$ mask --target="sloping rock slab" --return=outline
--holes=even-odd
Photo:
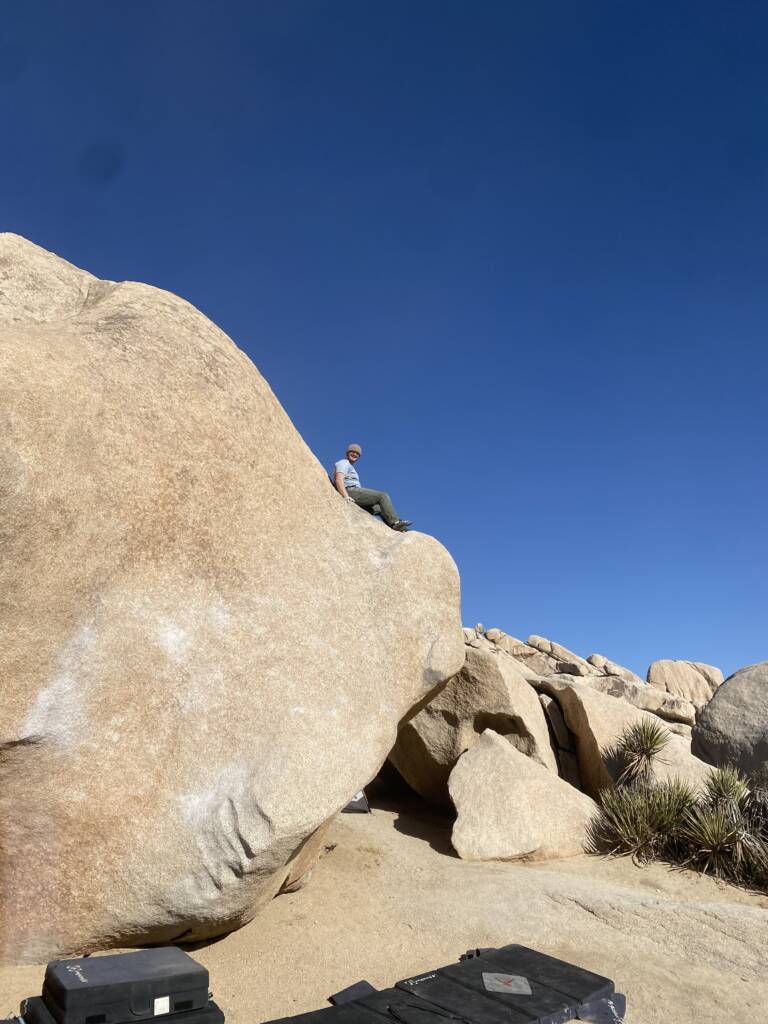
[[[438,542],[417,533],[399,534],[341,500],[251,361],[214,325],[184,300],[143,284],[102,282],[14,235],[0,235],[0,614],[0,673],[4,688],[0,712],[0,957],[35,962],[110,946],[195,940],[220,934],[245,922],[285,883],[304,873],[320,827],[372,778],[394,742],[398,720],[460,667],[464,658],[456,566]]]
[[[460,672],[416,715],[401,726],[390,760],[412,788],[430,802],[449,807],[448,781],[450,773],[460,756],[474,745],[486,729],[492,728],[523,753],[557,775],[557,765],[544,713],[536,692],[529,684],[522,668],[504,652],[470,646],[466,650],[466,661]]]
[[[598,810],[592,800],[518,751],[504,739],[489,729],[459,761],[450,776],[450,794],[458,814],[452,833],[452,844],[461,858],[466,860],[513,859],[543,860],[572,856],[583,852],[587,824]]]
[[[585,681],[593,688],[608,695],[624,699],[635,707],[650,712],[663,719],[692,726],[695,721],[696,709],[692,703],[641,682],[637,683],[615,676],[592,676],[585,677]]]
[[[596,799],[600,790],[616,782],[616,771],[607,752],[619,739],[627,726],[644,718],[657,722],[655,717],[613,697],[598,692],[585,682],[575,678],[567,680],[562,676],[553,676],[540,682],[541,690],[558,700],[569,729],[575,734],[580,775],[585,792]],[[670,733],[669,741],[656,764],[655,773],[658,780],[678,776],[697,786],[709,774],[710,768],[690,753],[690,745],[683,737]]]
[[[768,764],[768,660],[739,670],[727,679],[717,690],[714,696],[701,713],[692,735],[692,750],[700,757],[714,765],[733,764],[749,775]]]

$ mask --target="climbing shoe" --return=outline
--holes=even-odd
[[[392,529],[393,529],[399,532],[407,532],[409,528],[413,525],[411,521],[403,520],[401,519],[392,524]]]

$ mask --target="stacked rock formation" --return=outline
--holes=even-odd
[[[463,668],[422,711],[402,726],[390,759],[415,790],[435,804],[449,804],[448,782],[452,769],[461,755],[476,743],[486,728],[504,736],[520,751],[550,771],[557,771],[556,756],[552,748],[545,716],[536,693],[529,684],[526,675],[512,658],[495,658],[482,651],[469,648]]]
[[[233,929],[310,865],[325,822],[374,776],[393,744],[398,721],[463,665],[456,566],[438,542],[417,533],[398,534],[339,498],[254,365],[219,329],[183,299],[143,284],[101,281],[14,235],[0,235],[0,616],[2,695],[0,723],[0,956],[29,963],[116,945],[197,940]]]
[[[585,795],[596,800],[601,789],[614,783],[616,770],[609,753],[629,725],[648,718],[660,720],[671,735],[656,769],[658,779],[679,776],[698,786],[710,768],[691,752],[691,730],[703,708],[701,684],[694,687],[694,674],[714,691],[719,671],[696,663],[655,662],[648,674],[666,683],[665,688],[648,684],[628,669],[597,653],[585,658],[539,635],[522,641],[501,631],[480,626],[463,630],[467,654],[464,667],[435,698],[402,726],[390,759],[413,789],[430,801],[448,807],[452,801],[458,813],[453,843],[460,855],[475,858],[528,858],[566,856],[574,852],[574,822],[584,822]],[[539,801],[515,798],[514,809],[498,809],[500,786],[471,779],[473,774],[485,770],[506,780],[505,787],[511,793],[509,779],[517,772],[542,796]],[[549,774],[553,804],[547,805],[544,780]],[[557,821],[570,821],[567,829],[559,831]],[[482,741],[482,753],[472,753]],[[570,812],[563,810],[570,799]]]

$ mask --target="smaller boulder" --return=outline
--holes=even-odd
[[[614,662],[600,654],[592,654],[585,660],[601,673],[607,676],[615,676],[643,686],[644,682],[642,679],[629,669]]]
[[[465,665],[429,703],[399,729],[397,740],[389,759],[409,785],[425,799],[433,803],[449,806],[448,778],[459,757],[474,744],[487,728],[492,728],[523,753],[557,775],[557,764],[544,713],[536,692],[529,684],[521,666],[502,651],[496,651],[489,642],[487,648],[475,647],[473,641],[467,646]]]
[[[459,856],[466,860],[539,860],[569,857],[583,852],[587,825],[598,809],[592,800],[517,750],[491,729],[484,732],[473,748],[461,757],[451,774],[449,782],[450,794],[458,814],[452,835],[452,843]]]
[[[551,667],[548,672],[543,671],[539,674],[549,674],[556,671],[566,671],[568,670],[559,668],[560,664],[578,668],[573,674],[589,675],[593,670],[586,660],[563,646],[546,638],[535,635],[528,636],[527,644],[549,660]]]
[[[723,681],[723,674],[721,670],[711,665],[678,660],[663,659],[652,662],[646,675],[648,684],[700,706],[708,704]]]
[[[588,666],[581,662],[557,662],[557,672],[568,675],[585,677],[591,674]]]

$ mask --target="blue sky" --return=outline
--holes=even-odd
[[[651,660],[663,657],[708,661],[728,671],[768,658],[766,576],[766,355],[768,219],[768,9],[760,3],[578,1],[333,0],[77,2],[5,5],[0,33],[0,229],[18,232],[103,278],[144,280],[183,295],[223,327],[253,359],[322,463],[330,465],[351,439],[363,443],[362,482],[391,491],[400,512],[448,546],[462,571],[463,621],[551,637],[585,655],[598,651],[643,673]]]

